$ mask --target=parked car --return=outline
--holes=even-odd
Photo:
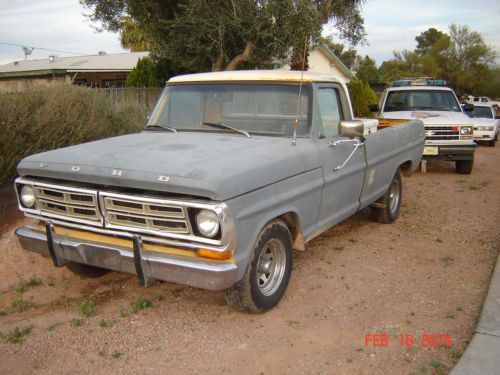
[[[145,129],[141,132],[37,154],[23,159],[17,169],[19,176],[15,182],[21,210],[35,222],[17,229],[16,233],[24,249],[52,257],[55,266],[62,266],[71,262],[135,274],[144,287],[157,279],[213,290],[225,290],[228,303],[235,308],[252,312],[262,312],[275,306],[283,296],[292,271],[292,249],[305,250],[305,244],[332,226],[366,207],[370,208],[372,219],[389,224],[398,218],[403,191],[401,174],[409,175],[420,163],[424,142],[424,128],[421,121],[414,120],[400,126],[377,131],[376,120],[355,120],[346,86],[342,80],[330,76],[289,71],[240,71],[186,75],[170,79]]]
[[[498,109],[500,102],[497,101],[485,96],[478,97],[470,95],[466,98],[466,102],[467,102],[474,105],[490,105],[494,106],[495,110],[499,110]]]
[[[423,160],[446,160],[455,162],[457,173],[470,174],[473,168],[475,145],[473,137],[473,122],[464,112],[473,110],[472,104],[467,104],[462,108],[453,90],[445,86],[446,82],[442,80],[428,79],[401,79],[393,82],[392,86],[383,91],[378,105],[370,105],[371,110],[377,113],[380,125],[385,126],[392,126],[413,119],[420,119],[425,124],[426,138],[423,156]]]
[[[496,116],[496,111],[492,105],[475,105],[473,111],[467,113],[468,117],[474,118],[474,140],[477,142],[487,142],[490,147],[494,147],[497,140],[500,126],[500,116]]]

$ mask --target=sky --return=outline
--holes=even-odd
[[[121,48],[117,34],[106,32],[97,33],[85,15],[86,11],[77,0],[0,0],[0,61],[0,65],[25,58],[22,48],[1,43],[11,43],[35,48],[28,59],[43,59],[52,54],[60,56],[76,56],[65,52],[74,52],[82,54],[96,54],[100,51],[111,53],[128,52]],[[470,26],[472,30],[481,32],[487,44],[493,46],[500,54],[500,34],[497,29],[500,24],[500,1],[496,0],[367,0],[362,9],[367,34],[366,44],[356,47],[359,54],[372,56],[379,64],[392,57],[393,50],[414,49],[416,45],[415,36],[431,27],[447,32],[451,23]],[[324,35],[333,35],[335,31],[326,26]],[[50,52],[39,48],[53,49],[61,52]]]

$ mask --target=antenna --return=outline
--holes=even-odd
[[[305,65],[306,55],[308,43],[308,37],[306,37],[304,48],[302,63],[301,76],[299,87],[299,94],[296,112],[295,120],[294,124],[294,128],[292,144],[294,147],[296,144],[296,138],[298,126],[298,117],[301,104],[301,99],[302,99],[301,95],[303,82],[303,76]]]

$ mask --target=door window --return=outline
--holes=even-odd
[[[319,116],[320,124],[323,130],[323,135],[327,137],[334,137],[339,135],[338,130],[341,119],[341,115],[340,104],[337,90],[333,88],[320,88],[318,91],[318,98]]]

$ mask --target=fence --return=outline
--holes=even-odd
[[[151,113],[162,91],[162,88],[104,88],[98,90],[107,94],[117,109],[121,109],[126,104],[134,103],[145,109],[146,113]]]

